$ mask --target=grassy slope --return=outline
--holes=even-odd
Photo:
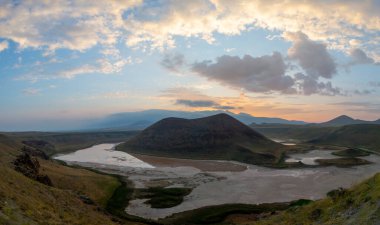
[[[126,140],[138,132],[132,131],[124,131],[122,132],[71,132],[61,133],[39,132],[30,132],[8,133],[5,134],[8,135],[19,141],[30,140],[42,140],[54,145],[55,149],[45,151],[46,154],[51,155],[58,153],[67,152],[89,147],[96,144],[107,143],[111,143],[122,142]]]
[[[104,205],[115,189],[119,185],[119,181],[113,177],[98,174],[87,170],[71,168],[48,161],[40,160],[41,168],[41,173],[49,175],[53,182],[54,187],[47,186],[30,179],[12,169],[10,163],[19,152],[18,150],[21,145],[17,142],[0,134],[0,172],[1,176],[0,183],[0,224],[70,224],[97,224],[102,225],[115,224],[107,214],[95,205],[86,205],[79,199],[78,194],[83,194],[88,196],[101,206]],[[138,224],[136,223],[125,223],[128,224]]]
[[[310,139],[315,139],[331,132],[338,128],[334,127],[319,127],[315,126],[297,125],[272,124],[264,124],[262,125],[251,125],[252,128],[257,131],[270,138],[274,139],[289,140],[293,140],[302,142],[312,140]]]
[[[244,224],[259,225],[270,225],[274,224],[291,225],[295,224],[306,225],[312,224],[351,225],[366,225],[379,224],[380,220],[380,173],[371,178],[352,188],[347,192],[341,196],[334,199],[329,197],[315,202],[305,206],[287,210],[279,214],[260,221],[252,222],[244,222]]]
[[[360,125],[352,125],[344,126],[330,133],[323,136],[312,141],[312,143],[319,144],[325,144],[338,145],[357,148],[365,148],[380,153],[380,125],[368,125],[362,124]]]
[[[96,173],[88,170],[82,169],[73,168],[60,165],[51,161],[43,160],[38,160],[40,161],[42,173],[48,175],[52,181],[55,187],[65,190],[71,190],[79,194],[83,194],[89,197],[97,203],[105,207],[107,202],[112,195],[115,190],[121,183],[114,177],[109,176]]]

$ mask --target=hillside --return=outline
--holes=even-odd
[[[380,172],[377,175],[348,190],[340,189],[341,190],[330,191],[327,198],[317,201],[305,206],[292,208],[273,216],[254,222],[249,222],[249,219],[231,224],[260,225],[270,225],[274,224],[291,225],[295,224],[304,225],[314,224],[333,225],[355,225],[360,224],[371,225],[375,225],[379,224],[380,218],[380,206],[379,202],[380,196]]]
[[[0,184],[0,224],[19,225],[17,224],[46,225],[55,224],[59,225],[70,224],[84,225],[89,224],[107,225],[118,224],[113,218],[102,209],[104,207],[114,191],[121,184],[116,178],[82,169],[76,169],[64,166],[47,160],[37,159],[39,166],[39,171],[44,175],[48,176],[54,186],[49,186],[32,179],[13,169],[12,163],[21,152],[19,147],[23,146],[18,142],[4,135],[0,135],[0,171],[1,175]],[[132,222],[125,222],[125,224],[140,224]]]
[[[346,115],[342,115],[328,121],[321,123],[315,124],[313,125],[322,126],[332,127],[335,126],[341,126],[359,124],[380,124],[380,119],[378,120],[373,121],[369,121],[357,119],[352,118]]]
[[[132,153],[182,158],[203,159],[218,159],[233,160],[250,163],[259,164],[266,164],[276,162],[280,155],[282,145],[273,142],[227,114],[218,114],[218,115],[197,119],[193,119],[169,118],[161,120],[143,131],[123,144],[119,145],[116,149]]]
[[[380,125],[370,124],[360,124],[356,125],[352,125],[344,126],[309,142],[315,144],[320,144],[337,145],[358,148],[364,148],[372,150],[380,153]]]
[[[105,131],[101,132],[97,132],[24,132],[4,133],[7,135],[18,141],[30,146],[39,148],[40,149],[50,156],[59,153],[72,151],[89,147],[93,145],[104,143],[115,143],[124,141],[137,133],[136,131],[119,131],[109,132]]]
[[[250,127],[264,135],[268,138],[294,142],[304,142],[321,137],[322,136],[329,133],[338,128],[334,127],[325,127],[306,125],[298,125],[276,124],[264,124],[260,125],[256,124],[252,124]]]

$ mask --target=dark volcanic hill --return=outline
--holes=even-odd
[[[346,115],[341,115],[329,121],[322,123],[321,123],[317,125],[324,126],[342,126],[346,125],[363,124],[379,124],[380,120],[380,119],[375,121],[367,121],[358,119],[354,119]]]
[[[276,161],[280,154],[282,145],[272,141],[230,116],[226,114],[220,114],[212,116],[196,119],[166,118],[154,124],[143,131],[138,135],[123,144],[118,146],[118,150],[134,153],[170,157],[198,159],[220,159],[233,160],[251,163],[260,164],[272,163]]]

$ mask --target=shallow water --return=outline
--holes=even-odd
[[[380,171],[380,157],[376,155],[367,156],[362,158],[372,162],[372,164],[347,168],[340,168],[332,166],[317,168],[291,169],[274,169],[245,164],[249,168],[245,171],[233,172],[205,172],[195,168],[187,166],[151,168],[143,162],[127,163],[129,161],[121,161],[115,160],[111,157],[116,153],[128,158],[133,157],[123,152],[104,150],[105,147],[110,148],[111,144],[107,146],[103,145],[84,152],[84,150],[77,151],[75,155],[60,156],[59,159],[66,161],[68,159],[77,164],[97,169],[109,173],[125,176],[134,183],[136,188],[143,188],[155,183],[165,183],[169,186],[188,187],[194,188],[192,192],[187,196],[182,204],[171,208],[163,209],[152,209],[141,200],[132,200],[126,210],[130,214],[153,219],[163,218],[172,214],[205,206],[232,203],[240,203],[255,204],[275,202],[283,202],[301,199],[319,199],[324,197],[328,191],[341,187],[347,188],[362,181]],[[292,158],[306,162],[314,158],[334,158],[330,151],[321,151],[317,150],[302,154],[291,155]],[[104,151],[99,153],[96,151]]]
[[[89,148],[84,149],[76,151],[72,153],[59,155],[52,158],[64,161],[68,163],[82,162],[87,163],[94,163],[108,165],[112,165],[132,167],[145,168],[154,168],[153,166],[140,160],[133,156],[127,153],[119,151],[114,150],[115,144],[98,144],[100,145],[95,145]]]
[[[290,154],[289,155],[290,158],[288,158],[284,161],[287,162],[302,162],[303,164],[310,165],[318,165],[318,163],[314,161],[318,159],[328,159],[339,158],[339,156],[332,155],[331,153],[335,151],[323,150],[314,150],[306,153]]]

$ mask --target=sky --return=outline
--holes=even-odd
[[[40,123],[49,124],[53,127],[66,127],[115,113],[155,109],[195,111],[202,110],[227,110],[237,113],[244,112],[254,116],[275,117],[312,122],[321,122],[343,114],[362,119],[375,120],[380,118],[380,0],[374,0],[206,0],[179,1],[175,0],[132,0],[128,1],[106,0],[93,1],[79,0],[0,0],[0,130],[35,129]]]

